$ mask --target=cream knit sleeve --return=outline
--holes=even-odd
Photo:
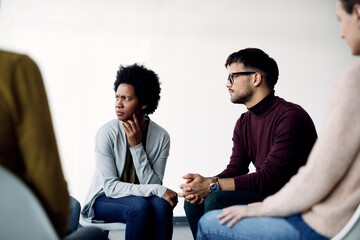
[[[286,216],[305,211],[328,196],[350,167],[360,147],[360,62],[352,65],[343,73],[335,84],[332,90],[325,120],[321,133],[309,157],[307,164],[299,170],[298,174],[296,175],[276,194],[267,198],[260,206],[260,210],[259,214],[263,216]]]

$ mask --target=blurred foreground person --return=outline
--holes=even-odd
[[[37,197],[45,210],[59,238],[65,237],[69,232],[70,204],[70,198],[62,170],[45,89],[40,71],[34,61],[27,56],[15,53],[0,50],[0,164],[16,175],[27,184]],[[101,230],[91,228],[90,236],[86,234],[86,229],[76,232],[67,236],[71,239],[91,239],[93,235],[99,239],[106,239],[100,237],[105,237]]]

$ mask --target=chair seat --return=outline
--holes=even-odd
[[[110,231],[123,230],[126,228],[126,225],[127,224],[118,222],[114,223],[100,223],[90,222],[85,219],[81,213],[80,215],[80,224],[85,227],[86,226],[94,226],[102,229],[106,231]]]

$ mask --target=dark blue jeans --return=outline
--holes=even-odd
[[[69,233],[75,232],[78,228],[79,224],[79,220],[81,207],[79,201],[73,197],[71,195],[70,197],[70,212],[69,229]]]
[[[199,205],[194,205],[186,201],[184,203],[184,208],[194,239],[196,239],[198,224],[199,220],[206,212],[217,209],[220,209],[234,205],[246,205],[255,202],[262,201],[268,196],[258,193],[251,192],[245,191],[241,191],[225,191],[215,192],[208,195],[205,199],[203,204]]]
[[[103,195],[96,199],[94,206],[95,215],[95,219],[102,220],[106,222],[119,222],[126,223],[126,229],[125,238],[129,240],[153,239],[160,240],[169,240],[172,238],[173,226],[172,224],[173,210],[169,203],[165,200],[156,196],[146,198],[142,197],[131,196],[119,198],[110,198]]]
[[[108,239],[102,229],[95,227],[83,227],[79,229],[78,230],[79,225],[80,209],[81,207],[79,202],[74,198],[70,196],[70,209],[71,215],[70,213],[69,227],[69,231],[64,240],[104,240]]]

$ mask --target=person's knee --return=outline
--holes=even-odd
[[[148,201],[147,200],[143,198],[139,198],[136,202],[137,203],[133,205],[129,208],[128,217],[136,217],[136,218],[140,217],[145,219],[150,218],[153,212],[152,213],[152,208]]]
[[[195,205],[190,203],[185,200],[184,203],[184,209],[187,217],[190,217],[198,214],[200,207],[199,205]],[[203,211],[201,211],[202,213],[200,214],[203,214]]]
[[[68,229],[69,227],[69,232],[73,232],[77,230],[78,229],[80,214],[81,207],[79,201],[73,197],[70,196],[70,215],[69,224]]]
[[[155,213],[158,215],[167,216],[172,216],[173,209],[169,203],[165,200],[159,197],[154,197],[151,199],[150,200]]]
[[[72,211],[80,214],[80,210],[81,208],[80,204],[78,200],[71,196],[70,197],[70,207]]]
[[[221,192],[213,192],[206,197],[204,201],[204,211],[207,212],[212,210],[219,209],[223,208],[223,203],[221,202],[222,196]]]
[[[217,217],[222,211],[223,210],[212,210],[214,211],[210,211],[204,214],[201,218],[199,222],[200,225],[201,221],[203,223],[214,222],[218,223],[219,221]]]
[[[216,226],[219,225],[219,220],[217,217],[221,212],[221,210],[214,210],[206,213],[200,218],[198,225],[198,231],[206,231],[207,229],[211,229]]]
[[[184,206],[183,206],[186,213],[189,209],[193,208],[192,207],[192,204],[185,200],[184,202]]]

